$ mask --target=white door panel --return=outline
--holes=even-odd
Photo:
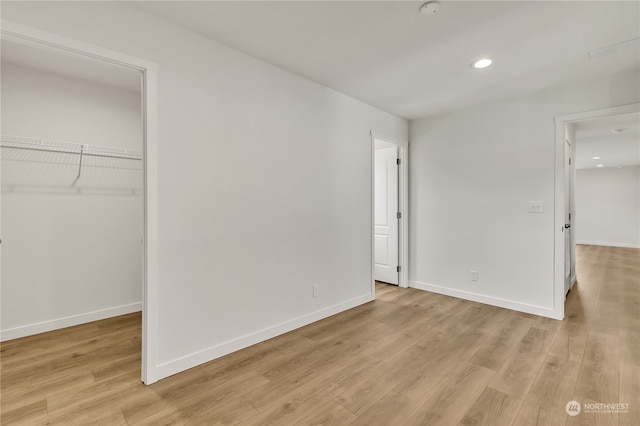
[[[571,158],[572,154],[572,148],[568,140],[565,144],[565,222],[564,226],[565,244],[565,296],[571,287],[571,278],[572,274],[571,265],[571,255],[572,251],[571,236],[572,229],[571,224],[571,206],[570,201],[573,188],[571,183],[573,166]]]
[[[398,221],[397,217],[398,207],[398,184],[397,147],[375,150],[375,189],[374,212],[375,224],[374,247],[374,267],[376,280],[398,285]]]
[[[377,234],[374,240],[375,244],[375,248],[374,253],[375,253],[374,260],[375,265],[389,265],[389,236]]]

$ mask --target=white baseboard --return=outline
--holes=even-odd
[[[28,336],[59,329],[122,315],[141,311],[142,307],[142,303],[134,303],[132,304],[124,305],[106,309],[85,313],[70,316],[22,326],[0,331],[0,341],[5,341]]]
[[[410,281],[410,287],[413,288],[458,298],[471,301],[527,313],[554,319],[559,319],[553,309],[545,307],[527,304],[510,300],[498,298],[471,292],[430,284],[414,281]]]
[[[640,248],[640,245],[638,244],[617,243],[611,242],[588,241],[587,241],[576,241],[576,244],[583,245],[588,245],[607,246],[611,247],[632,248]]]
[[[290,320],[266,328],[226,342],[195,352],[173,360],[159,364],[156,370],[156,376],[158,380],[186,370],[239,350],[267,340],[328,317],[374,300],[373,294],[369,293],[368,294],[351,299]]]

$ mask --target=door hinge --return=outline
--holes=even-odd
[[[571,165],[571,158],[569,158],[569,165]]]
[[[401,271],[401,267],[399,266],[397,266],[397,272],[399,273]]]
[[[401,160],[398,158],[397,157],[396,164],[399,165],[401,164]]]
[[[571,213],[568,214],[569,221],[571,221]]]
[[[397,219],[401,219],[402,217],[402,216],[401,212],[397,212]]]

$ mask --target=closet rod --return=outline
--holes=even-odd
[[[48,152],[79,155],[82,153],[74,151],[53,149],[39,148],[21,147],[6,145],[2,145],[2,148],[33,151]],[[87,156],[107,158],[127,159],[132,160],[140,161],[143,159],[130,153],[130,156],[113,154],[102,154],[86,152],[83,152],[82,155]]]

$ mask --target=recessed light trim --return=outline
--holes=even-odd
[[[597,160],[602,158],[599,156],[595,156],[591,158],[594,160]]]
[[[492,65],[493,64],[493,60],[489,58],[482,58],[477,60],[476,60],[470,64],[472,69],[484,69]]]
[[[604,165],[602,164],[597,164],[596,167],[604,167]]]

